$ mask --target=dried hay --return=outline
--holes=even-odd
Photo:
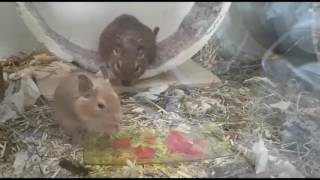
[[[227,70],[220,76],[226,81],[221,87],[209,86],[201,88],[193,88],[182,86],[171,86],[151,99],[141,96],[134,96],[134,94],[125,94],[121,96],[121,102],[124,114],[123,126],[130,126],[130,128],[137,128],[144,127],[162,129],[164,134],[173,126],[177,126],[181,129],[186,131],[191,128],[206,123],[211,123],[210,130],[214,132],[209,136],[216,136],[226,143],[229,148],[234,152],[234,156],[224,156],[211,160],[204,160],[199,162],[175,163],[168,165],[155,164],[151,165],[137,165],[129,160],[126,166],[121,167],[113,166],[85,166],[90,169],[88,177],[244,177],[255,176],[254,163],[248,156],[253,143],[258,140],[258,134],[268,140],[265,144],[267,148],[277,146],[280,152],[288,152],[287,147],[280,140],[280,129],[282,125],[279,120],[284,118],[284,112],[297,116],[303,114],[313,114],[319,102],[314,102],[314,105],[300,105],[305,94],[299,94],[299,100],[295,99],[295,103],[291,103],[291,99],[282,95],[280,91],[264,81],[257,79],[248,81],[248,71],[257,65],[248,65],[240,66],[238,71],[229,71],[233,68],[230,62],[230,66],[226,66]],[[39,98],[38,102],[23,113],[16,119],[0,124],[0,177],[79,177],[80,175],[74,174],[59,165],[60,160],[64,158],[82,164],[83,162],[82,155],[83,149],[73,147],[69,144],[68,137],[64,135],[58,126],[52,118],[52,110],[44,98]],[[202,60],[197,62],[206,66],[203,62],[208,60],[206,64],[218,64],[214,61],[223,61],[216,50],[216,44],[209,44],[199,53]],[[311,164],[312,150],[306,145],[312,142],[307,142],[301,145],[309,150],[307,151],[290,150],[299,158],[304,161],[299,169],[310,168],[312,172],[318,171],[317,166]],[[22,67],[7,62],[3,64],[5,73],[15,72]],[[251,77],[261,72],[256,69]],[[25,59],[32,59],[30,55]],[[21,172],[17,174],[19,167]],[[208,70],[213,67],[209,65]]]

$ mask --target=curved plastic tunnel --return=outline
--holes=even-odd
[[[284,81],[294,77],[305,82],[308,87],[319,89],[320,77],[320,67],[317,56],[318,50],[316,43],[318,42],[316,38],[313,34],[315,34],[320,23],[315,20],[320,18],[317,15],[317,11],[312,2],[267,2],[265,3],[257,2],[255,3],[233,3],[233,14],[232,18],[243,23],[249,33],[260,45],[266,49],[265,53],[262,59],[263,70],[269,77]],[[274,57],[274,53],[280,56]]]

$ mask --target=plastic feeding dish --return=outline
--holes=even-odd
[[[157,39],[158,54],[155,66],[147,70],[141,78],[146,78],[154,76],[178,66],[184,63],[200,50],[207,42],[216,31],[227,13],[231,3],[221,2],[154,2],[150,3],[142,2],[59,2],[17,2],[17,7],[24,22],[36,38],[50,51],[63,61],[71,62],[75,61],[91,72],[97,72],[97,67],[94,62],[99,58],[97,52],[99,36],[105,26],[121,14],[129,14],[135,16],[143,23],[151,28],[159,25],[160,29]]]

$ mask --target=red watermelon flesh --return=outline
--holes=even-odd
[[[154,159],[155,155],[155,150],[153,148],[149,147],[138,146],[138,147],[133,148],[132,152],[135,158],[140,159]]]
[[[115,139],[113,142],[113,147],[120,149],[126,149],[130,148],[131,144],[130,140],[127,138],[124,138],[120,139]]]
[[[199,155],[203,153],[203,151],[200,145],[187,139],[181,132],[174,130],[170,132],[165,141],[166,144],[168,148],[171,152],[176,152],[185,154],[190,155]]]

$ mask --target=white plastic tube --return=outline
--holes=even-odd
[[[99,57],[96,51],[98,43],[99,36],[104,27],[116,17],[124,13],[134,15],[142,22],[151,28],[158,26],[160,27],[158,39],[158,52],[157,63],[152,69],[148,69],[142,77],[145,78],[151,77],[180,65],[189,59],[203,47],[218,28],[229,9],[231,2],[226,2],[222,3],[221,9],[217,11],[214,2],[158,2],[156,3],[120,2],[22,2],[17,2],[17,6],[23,20],[34,36],[52,52],[62,60],[67,61],[76,61],[85,68],[91,71],[97,71],[96,61]]]

